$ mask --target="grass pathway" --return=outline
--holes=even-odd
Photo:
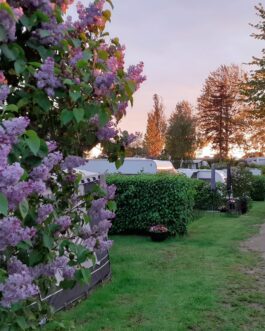
[[[70,310],[56,315],[57,321],[63,321],[69,330],[72,324],[74,331],[124,331],[128,330],[143,331],[235,331],[247,330],[252,331],[265,330],[265,288],[263,280],[265,275],[263,259],[256,253],[240,250],[240,242],[257,233],[258,229],[257,225],[265,222],[265,203],[254,203],[249,214],[238,217],[228,217],[224,215],[208,213],[189,226],[189,236],[182,238],[174,238],[162,243],[152,243],[149,238],[133,236],[113,236],[115,244],[111,252],[111,258],[113,274],[112,281],[106,284],[94,292],[91,297]],[[56,330],[52,322],[44,330]]]

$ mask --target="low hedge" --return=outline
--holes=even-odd
[[[217,183],[216,187],[216,191],[212,191],[210,183],[202,180],[194,179],[193,182],[194,182],[195,194],[195,204],[194,208],[196,209],[203,210],[216,210],[220,207],[224,205],[225,201],[226,194],[225,193],[225,185],[220,183]]]
[[[252,200],[257,201],[264,201],[265,199],[265,176],[261,176],[263,175],[259,176],[253,176],[252,179],[252,184],[250,194]]]
[[[150,175],[143,174],[134,176],[112,175],[107,177],[107,184],[116,184],[117,188],[116,200],[117,206],[116,218],[113,222],[112,233],[146,233],[151,226],[157,224],[162,224],[168,227],[171,234],[177,234],[184,235],[187,231],[187,224],[192,219],[192,215],[194,204],[194,196],[195,194],[193,182],[192,180],[183,176],[162,174],[156,175]]]

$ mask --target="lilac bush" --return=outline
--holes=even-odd
[[[83,163],[82,154],[100,142],[110,161],[116,162],[117,166],[121,165],[128,145],[135,137],[117,129],[117,124],[126,113],[129,103],[133,104],[133,96],[145,79],[143,72],[143,63],[125,68],[125,48],[117,38],[106,38],[106,23],[111,19],[111,0],[96,0],[87,6],[77,3],[77,21],[64,15],[73,0],[0,0],[0,326],[5,325],[9,329],[34,329],[47,309],[39,297],[56,284],[61,287],[73,286],[77,282],[85,282],[89,271],[84,266],[84,262],[91,259],[95,251],[107,249],[113,244],[108,238],[108,231],[114,217],[115,205],[113,201],[115,194],[115,186],[108,187],[104,182],[90,194],[81,197],[79,190],[81,176],[75,173],[74,169]],[[75,239],[82,239],[82,244],[77,245]],[[34,300],[38,305],[30,305]],[[58,285],[58,273],[61,280]]]
[[[108,207],[108,201],[114,199],[115,193],[115,186],[108,187],[103,181],[100,189],[94,192],[92,199],[78,194],[78,188],[81,178],[74,172],[74,168],[84,163],[82,158],[74,156],[69,156],[63,159],[62,154],[55,150],[57,144],[53,142],[43,146],[47,148],[47,155],[40,157],[39,163],[29,165],[29,157],[35,157],[45,152],[41,149],[34,155],[30,150],[31,145],[27,139],[29,120],[25,118],[16,118],[9,120],[0,121],[1,143],[0,157],[1,161],[0,174],[0,325],[4,324],[18,328],[17,322],[12,317],[15,311],[19,311],[17,305],[31,310],[30,302],[39,301],[41,309],[45,309],[38,295],[46,293],[50,286],[58,281],[58,274],[62,279],[59,286],[65,286],[70,279],[73,285],[76,281],[80,281],[80,269],[89,272],[82,264],[87,260],[92,259],[94,252],[100,250],[109,249],[112,243],[108,238],[108,234],[114,214]],[[82,239],[77,248],[75,243],[78,238]],[[82,202],[82,209],[73,208]]]

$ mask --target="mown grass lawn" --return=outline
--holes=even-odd
[[[253,207],[249,213],[240,217],[232,217],[211,213],[207,213],[189,226],[189,235],[183,238],[174,238],[162,243],[152,243],[148,237],[126,236],[113,236],[115,244],[111,252],[111,260],[113,273],[112,280],[96,290],[89,298],[70,310],[56,314],[56,321],[64,321],[68,330],[72,324],[73,330],[82,331],[110,331],[143,330],[182,331],[186,330],[201,331],[213,330],[218,331],[265,330],[265,288],[264,281],[255,273],[250,272],[257,266],[262,267],[264,263],[258,255],[240,250],[240,242],[258,231],[257,224],[265,222],[265,203],[253,203]],[[55,330],[55,325],[51,322],[44,330]]]

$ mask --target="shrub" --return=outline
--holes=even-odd
[[[240,166],[232,168],[232,185],[234,198],[235,197],[240,199],[250,195],[251,190],[252,186],[253,175],[251,173],[248,169],[242,166]]]
[[[200,180],[195,180],[197,179],[193,180],[194,184],[195,192],[195,209],[203,210],[207,210],[212,209],[216,210],[223,205],[225,198],[225,188],[224,184],[218,183],[217,183],[216,187],[217,185],[216,191],[212,191],[211,188],[210,184],[211,183]]]
[[[107,183],[117,185],[117,209],[116,218],[113,223],[112,233],[146,233],[150,227],[157,224],[163,224],[168,228],[171,234],[177,233],[181,235],[187,233],[187,223],[191,220],[194,203],[194,186],[192,180],[181,176],[161,174],[159,175],[140,175],[130,176],[114,175],[107,177]]]
[[[265,176],[253,176],[252,181],[252,185],[250,195],[252,200],[257,201],[264,201],[265,199]]]

